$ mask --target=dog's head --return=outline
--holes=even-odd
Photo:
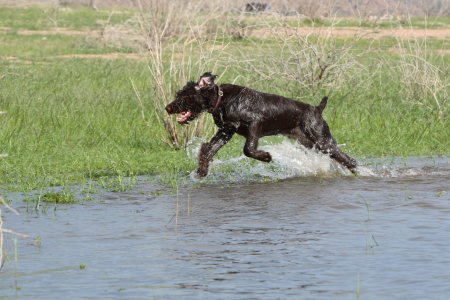
[[[188,122],[193,120],[200,114],[210,108],[211,104],[211,100],[215,95],[215,85],[214,81],[217,76],[209,72],[205,72],[199,79],[198,82],[189,81],[181,90],[179,90],[176,94],[175,100],[167,105],[165,109],[170,114],[181,114],[177,119],[178,123],[183,124],[188,124]]]

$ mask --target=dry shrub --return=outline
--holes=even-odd
[[[143,35],[139,26],[139,17],[135,16],[121,24],[113,25],[108,24],[104,28],[102,34],[102,40],[106,45],[120,49],[124,49],[136,51],[146,51],[147,37]]]
[[[105,26],[103,33],[103,40],[106,44],[114,47],[130,49],[140,51],[146,51],[159,46],[154,43],[164,42],[172,38],[180,39],[185,37],[187,26],[192,24],[186,23],[189,18],[188,9],[195,9],[188,2],[155,0],[149,1],[138,1],[137,4],[139,11],[137,14],[122,24],[112,25]],[[191,32],[196,28],[191,28]]]
[[[156,39],[158,43],[183,39],[216,39],[218,36],[236,38],[244,38],[247,25],[244,19],[243,12],[238,9],[232,9],[233,5],[229,2],[224,2],[216,0],[185,1],[181,0],[163,1],[165,0],[139,0],[135,2],[139,13],[122,24],[110,25],[105,26],[102,36],[104,43],[110,46],[125,49],[131,49],[137,51],[143,51],[153,49]]]
[[[298,98],[307,97],[319,93],[324,90],[336,92],[346,89],[350,86],[357,87],[368,82],[362,80],[361,74],[368,74],[368,66],[359,62],[359,58],[373,50],[358,51],[356,45],[361,37],[355,36],[353,41],[339,44],[332,34],[333,26],[321,29],[325,31],[318,34],[303,34],[297,30],[297,26],[290,26],[294,20],[291,16],[288,24],[284,19],[280,19],[277,26],[267,25],[266,29],[279,43],[269,47],[269,53],[264,53],[247,55],[243,53],[245,59],[238,62],[243,70],[251,70],[253,76],[252,81],[281,82],[283,93],[298,96]],[[296,18],[301,22],[301,16]]]

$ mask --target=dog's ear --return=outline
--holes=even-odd
[[[217,76],[212,74],[211,72],[207,72],[200,76],[196,88],[197,90],[209,88],[215,85],[214,80],[215,80]]]

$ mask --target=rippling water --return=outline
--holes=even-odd
[[[277,149],[271,148],[275,162],[270,166],[251,163],[241,158],[224,162],[216,161],[212,167],[210,181],[191,182],[179,187],[179,193],[156,192],[163,187],[142,180],[131,192],[98,194],[95,201],[49,209],[46,213],[26,212],[25,204],[18,208],[23,212],[19,217],[9,213],[4,216],[5,227],[41,238],[41,244],[33,245],[31,240],[17,240],[18,260],[14,260],[14,244],[8,235],[5,249],[11,257],[0,274],[0,298],[59,299],[65,298],[182,299],[448,299],[450,295],[450,197],[448,193],[450,178],[450,157],[416,158],[366,161],[362,176],[345,176],[347,171],[320,157],[314,163],[310,153],[305,153],[308,159],[286,160],[290,151],[299,156],[304,149],[284,145]],[[259,182],[265,177],[281,179],[276,182]],[[250,176],[258,180],[242,180]]]

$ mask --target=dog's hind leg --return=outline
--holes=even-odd
[[[338,146],[335,140],[332,136],[329,129],[328,125],[324,120],[323,123],[309,133],[311,137],[315,142],[315,144],[320,151],[327,154],[332,158],[349,169],[352,173],[356,174],[356,170],[357,164],[356,160],[352,158],[343,152]]]
[[[332,158],[349,169],[351,172],[356,174],[356,170],[355,169],[357,165],[356,160],[355,160],[340,150],[336,143],[334,139],[330,138],[324,138],[317,143],[319,150],[325,153],[328,153],[330,156]]]
[[[248,133],[246,137],[246,140],[244,148],[244,154],[248,157],[256,159],[265,162],[270,162],[272,159],[271,155],[267,152],[261,150],[257,150],[258,142],[259,138],[258,134],[259,128],[257,124],[251,124],[249,127]]]

